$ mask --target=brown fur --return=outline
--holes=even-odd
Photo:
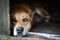
[[[33,13],[30,7],[26,4],[20,4],[18,5],[19,4],[15,5],[15,6],[11,8],[11,12],[10,16],[11,14],[10,18],[14,18],[18,21],[15,23],[14,22],[14,27],[17,23],[18,25],[21,24],[22,26],[26,26],[28,24],[26,23],[31,23],[32,22],[31,18],[32,20],[31,15],[32,17]],[[23,17],[24,19],[26,17],[28,20],[28,22],[22,22]],[[22,15],[23,12],[24,15]],[[22,16],[22,19],[21,18]]]
[[[34,17],[35,10],[37,10],[35,8],[39,9],[40,12],[41,12],[41,15],[40,16],[46,17],[48,21],[50,18],[47,18],[48,15],[50,17],[47,11],[43,9],[43,7],[38,4],[38,5],[36,4],[36,5],[32,5],[32,6],[25,3],[23,4],[22,2],[21,4],[16,4],[16,5],[13,5],[14,7],[11,7],[11,18],[14,17],[14,15],[16,15],[17,13],[21,13],[24,12],[24,13],[27,13],[30,17],[32,17],[32,20],[34,24],[36,21],[37,16]],[[38,15],[39,15],[39,14]],[[34,17],[34,18],[33,17]],[[36,18],[35,17],[36,17]],[[33,20],[34,19],[34,20]],[[37,19],[38,20],[38,19]]]
[[[40,10],[38,11],[41,12],[41,16],[38,12],[36,13],[40,16],[46,17],[48,19],[47,17],[49,16],[47,11],[46,11],[41,7],[39,6],[37,7],[33,5],[33,6],[26,4],[15,4],[17,5],[13,5],[11,8],[10,13],[10,19],[14,18],[16,21],[17,22],[13,22],[13,25],[11,22],[11,26],[16,27],[20,26],[20,24],[23,28],[27,27],[28,29],[29,30],[34,23],[39,19],[41,18],[37,18],[39,17],[36,15],[34,15],[36,11],[35,7],[36,8]],[[27,18],[28,21],[24,22],[23,19],[26,18]],[[27,26],[28,24],[28,28]],[[14,7],[13,8],[13,6],[14,6]],[[41,20],[39,20],[39,21],[40,21]]]

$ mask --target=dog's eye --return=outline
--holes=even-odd
[[[17,22],[15,18],[12,18],[11,21],[13,22]]]
[[[23,22],[27,22],[28,20],[29,19],[25,18],[24,17]]]

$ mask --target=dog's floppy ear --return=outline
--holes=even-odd
[[[33,13],[31,17],[32,17],[32,22],[33,24],[40,21],[41,15],[39,13],[38,11],[37,13],[36,9],[34,12],[33,10]]]
[[[50,18],[49,14],[48,13],[45,9],[41,8],[35,8],[35,11],[33,13],[33,21],[36,22],[41,22],[45,21],[48,22]]]

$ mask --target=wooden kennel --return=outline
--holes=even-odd
[[[10,24],[9,11],[9,0],[0,0],[0,40],[52,40],[54,39],[50,39],[43,37],[39,37],[41,36],[34,37],[37,35],[33,35],[25,37],[13,37],[9,36]]]

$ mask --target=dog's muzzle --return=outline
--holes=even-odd
[[[14,31],[14,36],[23,36],[23,34],[24,28],[19,26],[15,28]]]
[[[22,36],[22,34],[24,30],[24,28],[22,27],[18,27],[16,28],[17,36]]]
[[[22,26],[15,26],[13,31],[13,35],[16,36],[26,36],[28,32],[31,27],[31,25],[29,23],[28,25],[24,27]]]

